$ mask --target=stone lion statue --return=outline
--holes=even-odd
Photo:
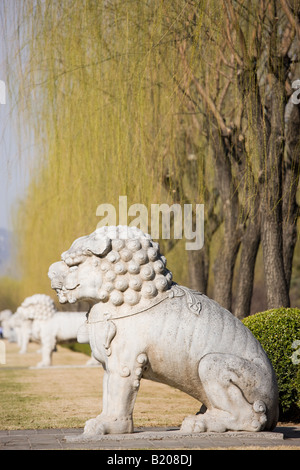
[[[278,418],[278,394],[276,380],[272,366],[260,344],[241,321],[208,297],[173,282],[171,272],[167,269],[165,257],[161,255],[158,243],[135,227],[118,226],[114,227],[103,227],[88,235],[75,240],[70,249],[62,254],[62,261],[53,264],[49,269],[49,277],[61,303],[88,300],[91,306],[85,323],[79,331],[78,340],[89,341],[94,355],[104,366],[103,407],[101,415],[86,422],[82,438],[111,433],[133,433],[133,410],[141,379],[152,380],[173,386],[199,400],[202,405],[200,413],[184,419],[180,431],[187,432],[261,431],[274,429]]]
[[[11,328],[10,323],[9,323],[12,316],[13,315],[11,310],[7,309],[0,312],[0,327],[1,325],[3,331],[2,332],[4,338],[10,340],[8,341],[12,341],[12,332]]]
[[[57,343],[77,340],[77,333],[79,329],[86,320],[86,312],[59,312],[56,307],[54,301],[48,296],[44,294],[37,294],[26,298],[13,316],[15,319],[15,325],[19,330],[19,341],[21,354],[26,352],[28,343],[30,339],[41,343],[42,361],[37,364],[37,367],[47,367],[52,365],[52,355]],[[94,360],[90,359],[87,364],[93,364]]]
[[[19,353],[22,354],[27,351],[27,347],[30,337],[31,327],[32,321],[24,319],[21,313],[16,311],[9,319],[9,324],[10,328],[13,332],[14,338],[20,348]]]

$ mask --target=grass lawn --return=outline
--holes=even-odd
[[[103,370],[101,366],[75,368],[75,366],[84,366],[89,358],[87,355],[59,346],[53,356],[53,363],[56,367],[41,369],[34,368],[42,356],[38,352],[40,345],[33,343],[29,344],[28,352],[23,355],[18,354],[18,345],[6,342],[6,365],[0,365],[0,430],[56,428],[83,427],[86,420],[96,416],[101,412],[102,402],[102,386]],[[184,393],[164,385],[142,380],[135,407],[134,416],[134,423],[135,427],[144,426],[179,426],[187,414],[195,414],[199,409],[199,403]],[[58,366],[73,366],[68,368]]]

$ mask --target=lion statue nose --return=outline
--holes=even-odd
[[[51,282],[51,286],[53,289],[62,287],[63,281],[68,271],[68,267],[66,266],[64,262],[60,261],[55,263],[50,266],[48,273],[48,277],[50,278]]]
[[[55,290],[56,289],[62,289],[63,285],[62,281],[60,280],[51,280],[51,288]]]

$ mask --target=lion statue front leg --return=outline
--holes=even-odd
[[[133,411],[135,402],[144,368],[147,364],[148,360],[146,354],[138,354],[136,361],[132,361],[131,367],[126,365],[122,365],[120,370],[120,361],[114,356],[109,359],[108,363],[105,367],[103,382],[103,401],[102,412],[98,416],[87,421],[84,428],[84,437],[108,434],[120,434],[133,432]]]
[[[93,439],[97,439],[99,435],[114,434],[133,433],[133,410],[136,397],[138,391],[139,385],[133,381],[132,377],[121,377],[118,373],[105,371],[103,381],[103,405],[102,412],[95,418],[89,419],[85,424],[83,434],[66,436],[65,439],[70,442]]]
[[[118,374],[105,372],[103,382],[103,407],[102,412],[98,416],[87,421],[84,428],[84,437],[108,434],[112,434],[133,433],[133,409],[136,396],[138,390],[134,387],[131,378],[121,378]]]

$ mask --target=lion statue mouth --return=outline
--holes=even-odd
[[[65,287],[55,289],[56,292],[60,303],[76,303],[77,299],[77,298],[75,295],[75,291],[79,286],[80,288],[80,284],[77,284],[77,285],[71,288],[66,289]]]

